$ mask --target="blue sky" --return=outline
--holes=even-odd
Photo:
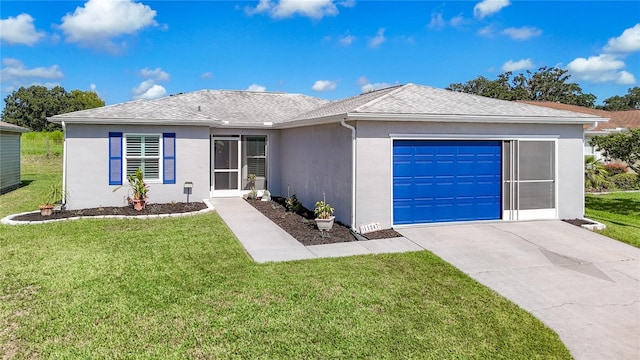
[[[60,85],[67,89],[95,90],[109,104],[205,89],[221,89],[293,92],[329,99],[339,99],[377,88],[409,82],[443,88],[454,82],[464,82],[480,75],[493,79],[508,69],[516,73],[552,65],[568,70],[584,92],[596,94],[598,103],[613,95],[623,95],[640,81],[640,1],[515,1],[505,0],[457,1],[282,0],[240,1],[140,1],[118,0],[58,1],[2,1],[0,6],[1,69],[0,76],[2,99],[20,86],[39,84],[50,86]]]

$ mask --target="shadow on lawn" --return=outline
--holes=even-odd
[[[591,196],[587,196],[585,200],[585,206],[589,209],[609,212],[614,214],[631,215],[640,212],[640,201],[635,201],[632,199],[619,199]]]

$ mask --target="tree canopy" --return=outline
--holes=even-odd
[[[59,125],[47,122],[47,117],[59,114],[104,106],[105,102],[98,96],[96,92],[90,91],[73,90],[68,93],[63,87],[57,86],[50,89],[44,86],[35,85],[27,88],[22,87],[5,97],[5,107],[2,112],[2,120],[10,123],[29,128],[35,131],[52,130],[59,128]]]
[[[525,100],[558,102],[573,105],[593,107],[596,99],[596,95],[583,93],[581,88],[578,84],[569,82],[570,75],[567,70],[551,67],[541,67],[535,74],[528,71],[514,76],[512,72],[508,72],[498,75],[497,79],[490,80],[482,76],[464,83],[453,83],[448,86],[448,90],[468,93],[505,100]]]
[[[602,106],[597,106],[600,108],[611,111],[627,110],[636,109],[640,109],[640,87],[635,87],[628,89],[627,95],[622,96],[613,96],[608,98],[603,101],[604,105]]]
[[[618,159],[624,161],[633,170],[640,175],[640,128],[637,128],[626,131],[613,133],[603,136],[595,136],[590,142],[598,151],[602,151],[604,156],[610,159]]]

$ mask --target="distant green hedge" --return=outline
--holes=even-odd
[[[621,173],[610,177],[609,179],[615,188],[619,190],[640,190],[640,178],[637,174],[631,173]]]

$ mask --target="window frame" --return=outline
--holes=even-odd
[[[139,159],[143,160],[148,159],[158,160],[158,178],[149,178],[144,175],[144,181],[148,183],[163,183],[164,175],[163,163],[164,155],[164,144],[163,133],[123,133],[122,142],[123,149],[122,153],[123,159],[123,165],[122,172],[124,179],[129,175],[127,171],[129,159]],[[130,156],[128,153],[127,146],[128,138],[137,136],[146,138],[147,137],[158,137],[158,156]]]

